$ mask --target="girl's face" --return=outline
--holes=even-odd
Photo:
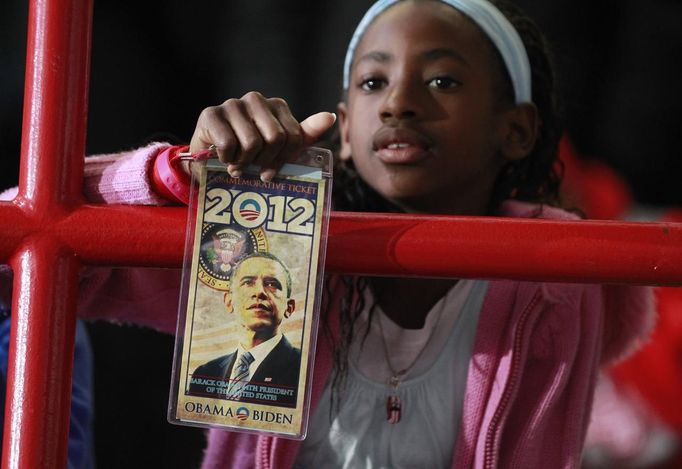
[[[361,177],[382,196],[407,211],[460,214],[482,214],[486,212],[495,180],[506,159],[502,150],[504,141],[509,138],[510,123],[505,117],[512,104],[502,98],[502,67],[490,42],[471,21],[452,7],[433,1],[415,2],[405,1],[384,11],[366,31],[356,50],[350,80],[347,102],[339,105],[342,140],[341,158],[352,158]]]

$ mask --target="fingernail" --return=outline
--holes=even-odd
[[[238,178],[241,176],[242,172],[239,168],[238,166],[232,164],[228,164],[227,170],[231,177]]]
[[[266,182],[271,182],[274,177],[276,173],[276,171],[272,169],[268,169],[268,170],[263,171],[260,176],[261,181]]]

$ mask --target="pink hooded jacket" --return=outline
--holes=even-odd
[[[593,393],[599,367],[624,355],[646,338],[653,326],[654,309],[650,288],[642,287],[502,281],[490,281],[480,317],[469,369],[460,431],[455,446],[452,468],[523,468],[544,467],[561,468],[578,467],[584,438],[588,424]],[[129,322],[148,326],[171,333],[175,331],[178,292],[180,280],[179,271],[156,269],[93,269],[85,275],[79,308],[81,316]],[[85,195],[91,200],[112,203],[161,203],[153,192],[148,177],[150,163],[162,145],[156,144],[133,152],[86,159]],[[291,468],[295,462],[300,441],[215,430],[209,430],[203,468]],[[319,334],[313,377],[311,406],[314,411],[333,367],[331,343],[324,334]],[[501,209],[504,216],[573,219],[577,217],[560,210],[516,202],[506,202]],[[342,288],[335,288],[331,304],[338,304]],[[338,331],[338,324],[331,324],[332,331]]]

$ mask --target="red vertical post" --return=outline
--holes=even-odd
[[[25,239],[10,261],[15,275],[13,294],[12,334],[8,372],[7,395],[2,458],[2,468],[57,468],[66,466],[70,405],[70,395],[75,326],[75,309],[79,264],[75,256],[51,230],[46,229],[80,204],[85,144],[92,7],[92,0],[34,0],[30,2],[19,194],[15,201],[34,228],[32,235]]]
[[[75,326],[75,317],[78,271],[78,263],[73,255],[48,239],[40,239],[24,244],[11,261],[15,272],[12,323],[12,340],[10,344],[3,450],[3,468],[53,468],[66,467],[70,406],[70,398]]]

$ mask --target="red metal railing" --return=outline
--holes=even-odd
[[[80,266],[75,253],[54,230],[82,201],[83,155],[85,144],[92,2],[87,0],[31,1],[29,16],[26,75],[19,194],[12,206],[2,208],[3,236],[12,242],[13,248],[7,257],[15,273],[13,288],[12,323],[2,455],[3,468],[25,468],[64,467],[66,462],[78,271]]]
[[[11,343],[2,460],[2,468],[65,468],[66,462],[78,270],[82,264],[162,266],[181,265],[186,210],[179,208],[101,206],[84,204],[81,195],[86,118],[92,0],[33,0],[30,4],[26,83],[19,196],[12,202],[0,202],[0,262],[9,262],[14,270]],[[368,274],[533,279],[581,282],[609,282],[682,285],[682,224],[641,224],[606,222],[570,222],[452,217],[428,217],[334,213],[331,220],[327,265],[329,271]]]

